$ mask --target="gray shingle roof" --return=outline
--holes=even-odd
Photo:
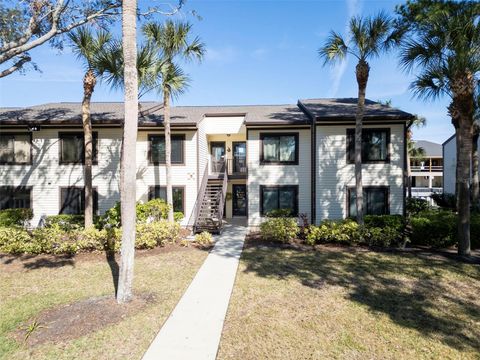
[[[297,104],[265,105],[211,106],[176,106],[171,108],[171,121],[173,126],[194,126],[206,116],[245,115],[245,125],[310,124],[309,118],[314,116],[319,120],[327,120],[334,121],[339,120],[354,119],[356,106],[356,99],[310,99],[301,101]],[[0,108],[0,125],[39,124],[44,125],[81,124],[81,103],[65,102],[67,103],[51,103],[23,108]],[[92,124],[120,124],[124,117],[124,107],[122,102],[92,102],[91,107]],[[139,126],[160,126],[163,121],[163,113],[162,104],[157,102],[141,102],[139,108]],[[366,119],[373,117],[383,120],[397,119],[406,120],[412,116],[408,113],[372,102],[368,100],[365,113]]]
[[[306,111],[310,116],[315,117],[317,121],[348,120],[354,120],[356,114],[357,102],[357,98],[329,98],[325,99],[309,99],[299,100],[299,105],[304,107]],[[365,105],[364,120],[407,120],[412,119],[413,115],[395,108],[384,105],[367,99]]]
[[[425,140],[418,140],[416,141],[415,142],[415,147],[418,148],[423,148],[425,152],[425,156],[429,157],[432,156],[440,157],[443,156],[442,153],[442,145],[440,144]]]

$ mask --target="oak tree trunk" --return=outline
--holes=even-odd
[[[357,221],[360,225],[364,224],[363,188],[362,181],[362,128],[365,104],[366,90],[370,69],[368,64],[365,60],[361,59],[356,67],[356,77],[358,85],[358,101],[356,114],[355,135],[355,153],[354,158],[355,162],[356,200],[356,205]]]
[[[170,95],[168,91],[165,86],[163,91],[164,113],[164,119],[165,141],[165,152],[166,174],[166,191],[167,203],[169,206],[168,217],[168,221],[172,223],[174,222],[173,199],[173,195],[171,170],[171,137],[170,114]]]
[[[125,117],[123,128],[123,136],[121,158],[121,177],[120,181],[121,203],[122,239],[117,298],[118,304],[130,301],[133,296],[132,289],[134,270],[135,235],[136,215],[136,145],[138,121],[138,85],[136,61],[137,56],[136,37],[136,20],[137,0],[123,0],[122,27],[124,66]]]
[[[92,69],[89,69],[85,74],[83,83],[84,93],[82,104],[82,121],[84,136],[84,178],[85,196],[84,219],[84,226],[87,228],[93,225],[93,194],[92,175],[93,153],[93,136],[90,112],[90,105],[91,99],[96,83],[96,78]]]

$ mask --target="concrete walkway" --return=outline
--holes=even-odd
[[[226,224],[222,234],[216,237],[215,245],[177,305],[153,341],[143,358],[145,360],[184,360],[188,359],[203,360],[212,360],[216,358],[224,321],[234,283],[240,255],[247,230],[245,225],[237,222],[233,224]]]

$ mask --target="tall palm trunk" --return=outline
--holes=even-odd
[[[173,201],[172,177],[171,174],[171,137],[170,114],[170,94],[167,88],[164,86],[163,92],[164,114],[165,145],[165,152],[166,174],[166,192],[167,202],[169,206],[168,217],[168,221],[172,223],[174,222]]]
[[[120,187],[121,201],[122,241],[117,300],[118,304],[128,302],[133,296],[132,291],[134,263],[136,211],[135,205],[136,201],[136,145],[138,121],[138,84],[136,60],[137,56],[136,37],[136,20],[137,0],[123,0],[122,28],[124,65],[125,116],[123,131],[123,136],[121,158],[121,182]]]
[[[479,163],[478,142],[480,134],[479,133],[479,129],[475,127],[473,136],[472,145],[472,203],[475,210],[479,209],[480,192],[479,175]]]
[[[473,75],[467,72],[455,78],[451,85],[453,94],[452,119],[456,129],[457,151],[456,184],[458,220],[458,254],[464,256],[469,256],[471,252],[470,245],[470,191],[472,146],[473,138],[474,86]]]
[[[365,60],[361,59],[356,66],[356,75],[358,86],[358,101],[356,115],[355,138],[355,156],[354,154],[355,163],[356,199],[356,203],[357,221],[360,225],[364,224],[363,190],[362,177],[362,126],[364,113],[366,90],[370,69],[368,64]]]
[[[85,154],[84,165],[84,177],[85,197],[84,220],[85,229],[93,225],[93,195],[92,174],[93,152],[93,137],[90,110],[91,97],[93,93],[96,83],[96,78],[93,70],[89,69],[85,74],[83,83],[84,93],[82,104],[82,120],[84,135],[84,149]]]

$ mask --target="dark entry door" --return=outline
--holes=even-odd
[[[237,185],[233,184],[232,187],[233,192],[232,196],[233,208],[232,210],[233,216],[246,216],[247,214],[247,192],[246,185]]]
[[[225,163],[225,142],[211,142],[211,157],[212,173],[221,173],[224,171]]]
[[[233,142],[233,173],[236,174],[246,174],[247,170],[246,161],[246,143],[244,142]]]

